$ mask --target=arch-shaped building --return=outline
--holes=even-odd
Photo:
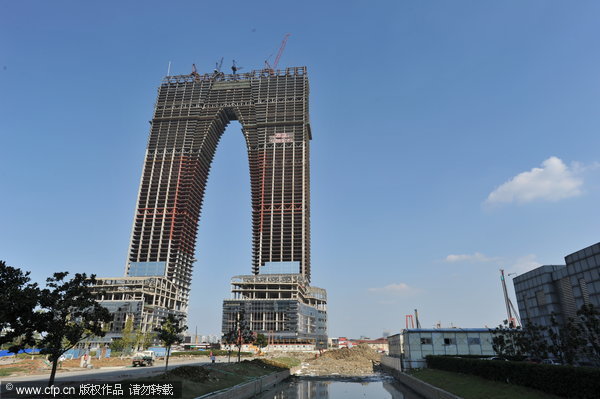
[[[150,326],[167,313],[187,314],[197,232],[205,189],[212,160],[221,136],[230,120],[239,120],[247,147],[251,185],[252,209],[252,275],[268,274],[271,281],[277,274],[285,281],[293,275],[294,284],[280,283],[262,289],[263,284],[242,287],[236,282],[253,280],[235,278],[232,282],[232,301],[225,301],[223,327],[225,332],[242,303],[256,330],[277,338],[278,328],[286,330],[285,337],[296,337],[301,325],[308,325],[303,342],[314,342],[312,335],[326,336],[326,295],[324,290],[310,286],[310,194],[309,143],[311,139],[309,112],[309,86],[306,67],[295,67],[276,71],[267,69],[241,74],[197,74],[165,77],[159,88],[142,174],[124,279],[99,282],[105,288],[121,284],[120,294],[111,289],[101,297],[104,303],[112,301],[112,309],[123,308],[116,303],[125,300],[123,286],[137,285],[130,300],[143,298],[142,308],[161,307],[160,311],[141,313],[138,322]],[[158,286],[165,286],[160,295],[138,294],[144,284],[149,285],[141,290],[149,292]],[[279,305],[273,303],[265,307],[266,300],[278,300]],[[259,308],[269,313],[258,316]],[[250,305],[251,300],[262,306]]]

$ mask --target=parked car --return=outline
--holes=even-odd
[[[553,359],[544,359],[540,362],[543,364],[552,365],[561,365],[563,364]]]
[[[490,357],[492,358],[488,358],[488,360],[503,361],[508,361],[507,359],[500,357]]]

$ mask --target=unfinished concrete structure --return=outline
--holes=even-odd
[[[98,300],[113,314],[113,320],[109,330],[114,334],[121,334],[128,319],[133,317],[133,326],[144,333],[151,332],[160,325],[173,308],[176,290],[172,282],[164,276],[156,277],[133,277],[97,278],[97,283],[94,288],[98,295]]]
[[[240,122],[247,146],[251,183],[253,238],[251,272],[258,275],[266,263],[293,264],[295,269],[285,272],[301,276],[305,285],[310,284],[310,229],[309,142],[311,135],[308,107],[309,86],[306,67],[294,67],[283,70],[267,69],[228,75],[218,72],[201,75],[194,70],[190,75],[166,76],[159,88],[142,175],[125,273],[126,277],[148,278],[161,276],[173,283],[166,307],[171,313],[187,314],[197,232],[203,198],[212,160],[220,138],[229,122],[236,119]],[[112,288],[104,284],[105,302],[110,301]]]
[[[234,327],[237,314],[243,309],[245,318],[251,330],[263,334],[268,337],[269,343],[281,346],[287,345],[291,348],[297,350],[302,346],[310,349],[327,347],[327,333],[326,328],[327,314],[326,310],[327,296],[326,291],[321,288],[310,286],[307,279],[303,275],[296,273],[286,273],[279,270],[273,271],[273,264],[267,264],[261,271],[260,275],[248,275],[234,276],[231,281],[231,299],[224,301],[222,331],[229,331]]]

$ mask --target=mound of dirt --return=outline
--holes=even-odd
[[[373,374],[374,372],[373,368],[375,364],[379,363],[381,359],[381,354],[372,349],[367,344],[362,344],[350,349],[346,348],[328,351],[319,357],[307,360],[303,362],[300,369],[296,374],[303,375],[325,376],[327,375],[350,376],[361,376]]]
[[[209,377],[210,371],[206,369],[201,366],[181,366],[174,369],[167,371],[164,375],[164,379],[168,379],[171,377],[177,377],[192,381],[198,382],[202,382],[206,381]]]

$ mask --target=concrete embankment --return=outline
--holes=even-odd
[[[218,391],[206,394],[194,399],[244,399],[251,398],[262,392],[271,388],[275,385],[290,377],[290,370],[286,370],[259,377],[249,382],[244,383]]]
[[[399,382],[428,399],[462,399],[462,398],[451,393],[429,384],[401,371],[400,359],[387,356],[382,356],[381,361],[381,365],[384,370],[396,378]]]

